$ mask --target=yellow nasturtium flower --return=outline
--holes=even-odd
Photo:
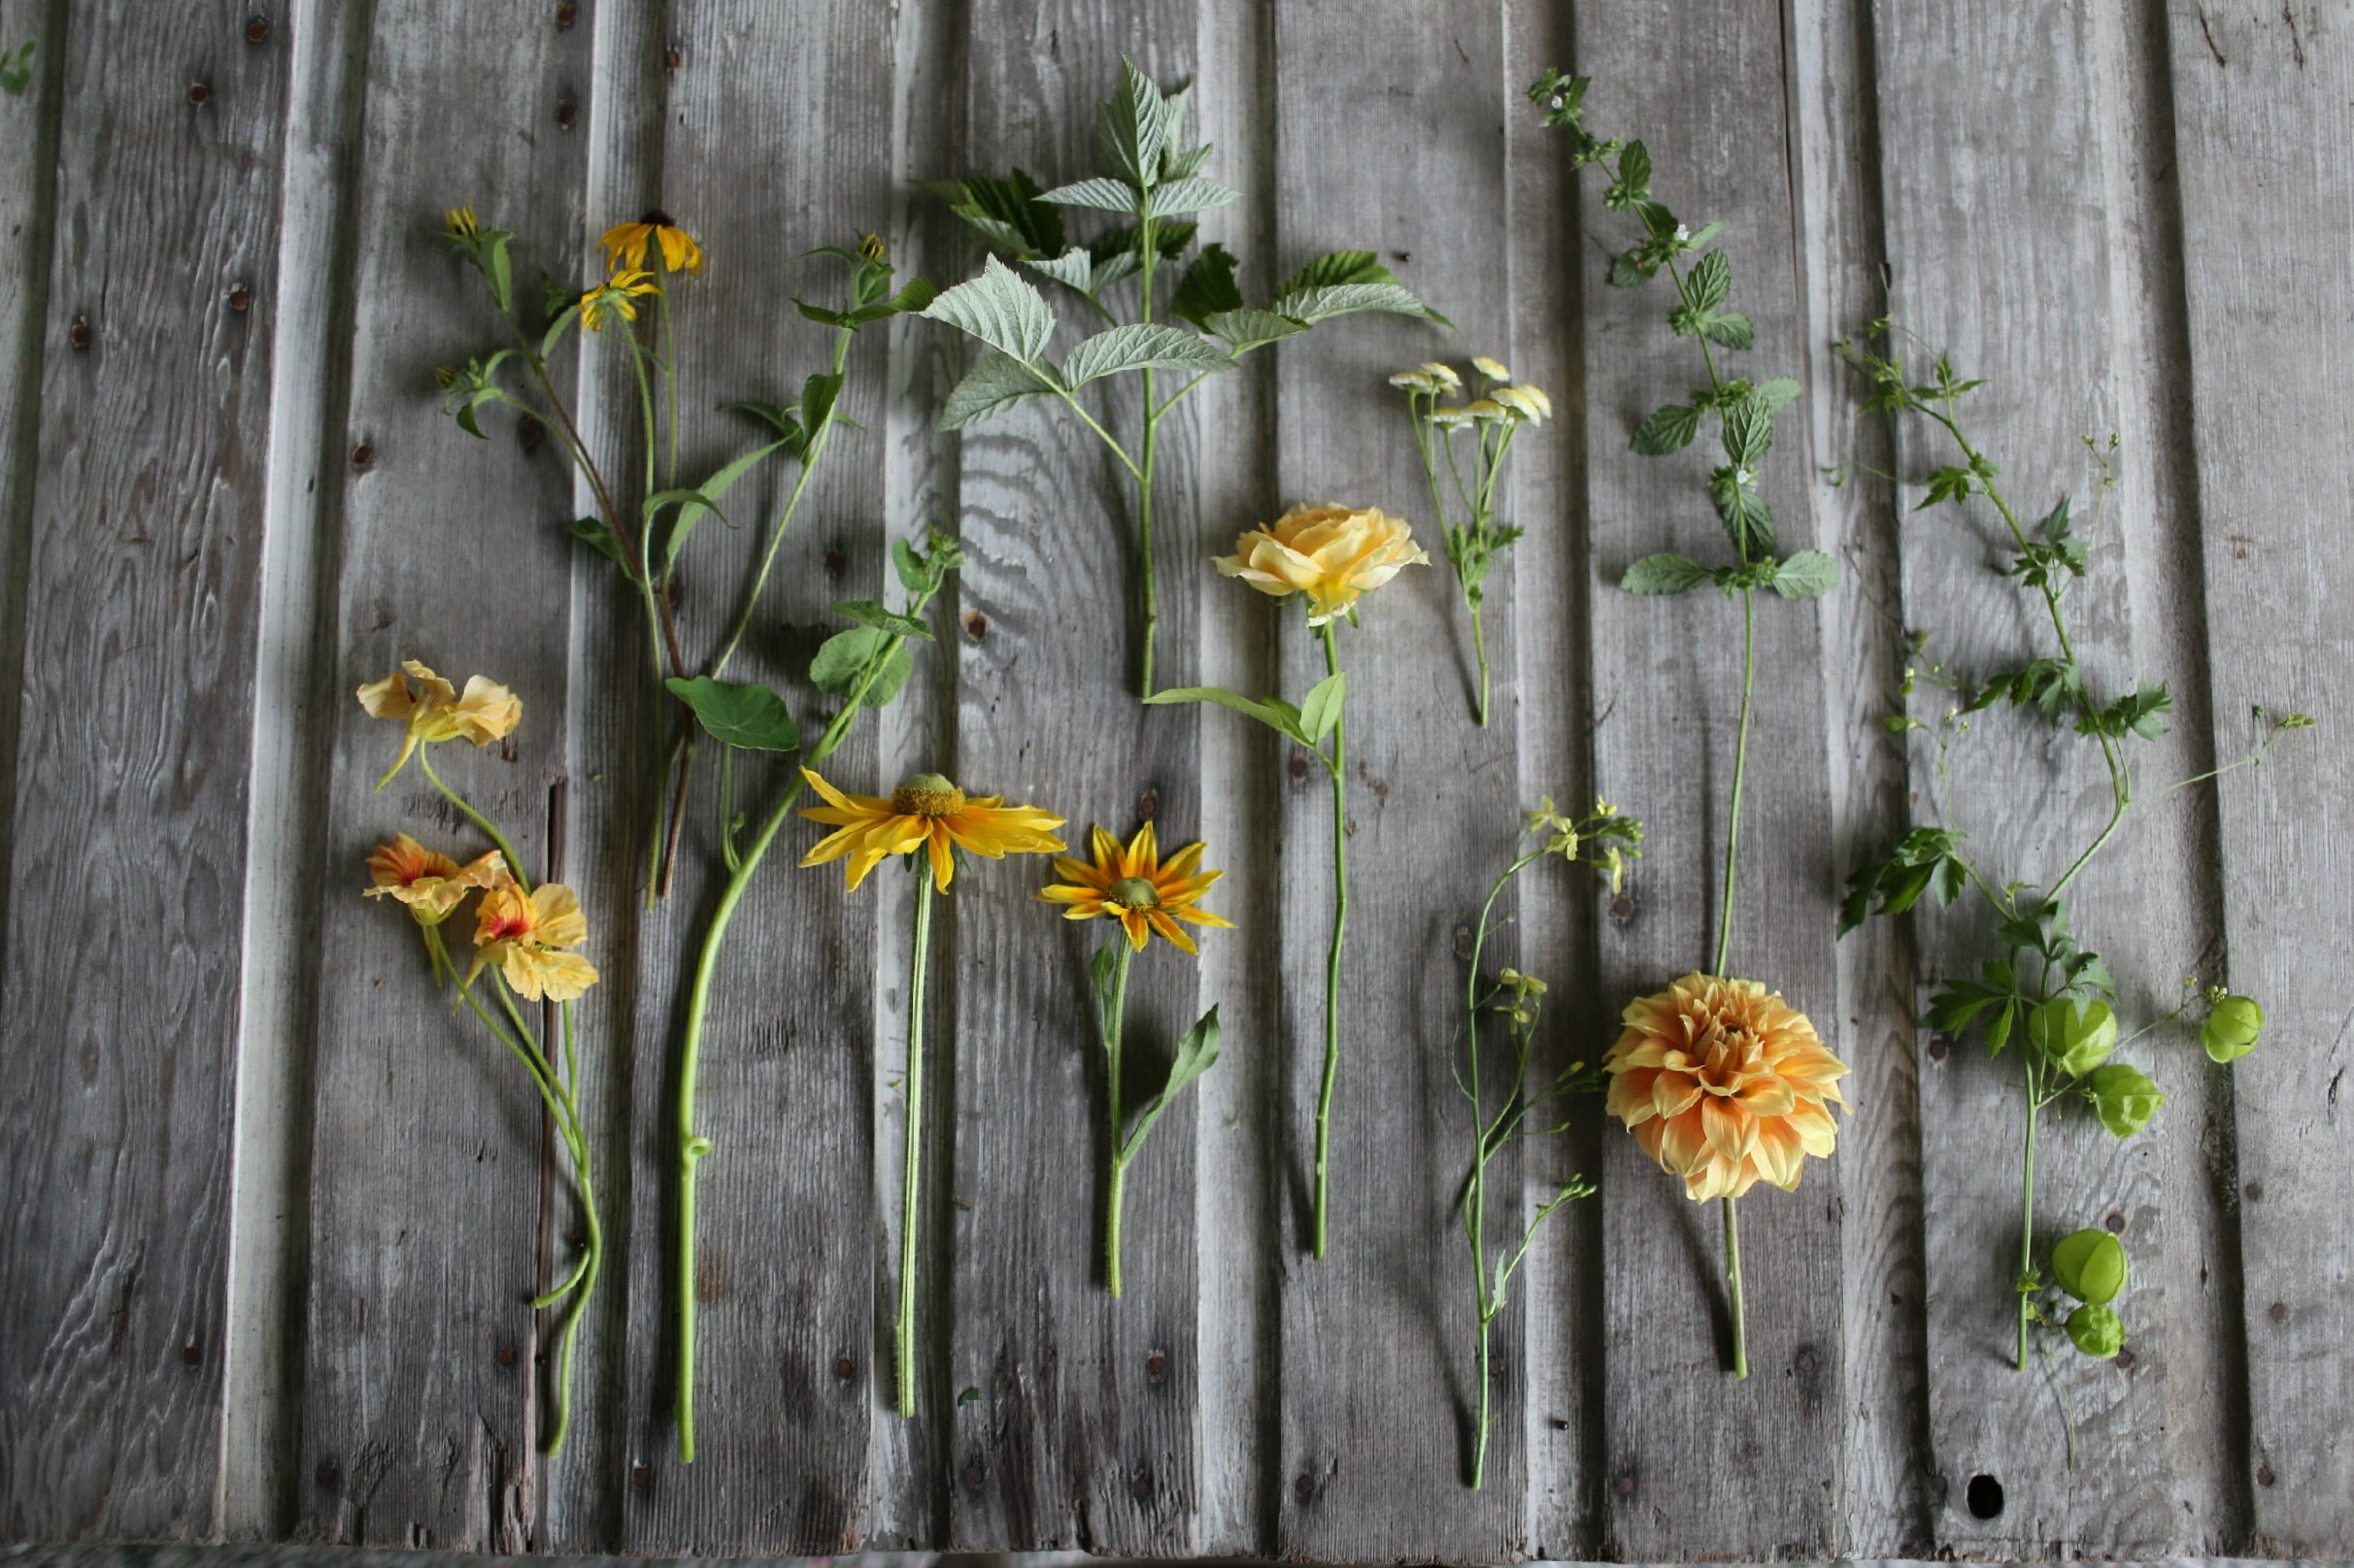
[[[970,796],[940,775],[927,773],[911,776],[889,799],[844,793],[808,768],[801,769],[805,779],[827,803],[822,807],[801,809],[801,817],[837,828],[810,850],[799,862],[804,868],[847,857],[846,886],[854,891],[882,859],[925,849],[936,888],[946,894],[954,878],[954,850],[959,848],[988,858],[1000,858],[1009,853],[1054,853],[1067,847],[1050,832],[1065,819],[1030,806],[1006,806],[1000,796]]]
[[[525,1000],[572,1001],[599,980],[598,972],[583,955],[562,950],[578,947],[588,939],[588,929],[576,894],[563,884],[545,884],[527,894],[513,884],[488,889],[480,903],[475,939],[477,953],[465,981],[469,986],[486,967],[497,964],[509,987]]]
[[[656,209],[637,221],[620,223],[608,229],[598,242],[610,270],[646,268],[650,252],[658,254],[665,273],[699,273],[703,260],[702,247],[683,229],[675,225],[665,212]]]
[[[406,833],[396,835],[392,843],[379,847],[367,859],[373,884],[363,891],[367,897],[390,897],[406,907],[420,925],[431,927],[442,923],[471,891],[507,885],[512,881],[501,852],[491,850],[461,868],[449,855],[427,849]]]
[[[1044,888],[1038,896],[1043,901],[1066,906],[1063,917],[1076,920],[1110,916],[1119,920],[1133,951],[1141,951],[1155,932],[1190,955],[1198,952],[1194,941],[1177,922],[1230,929],[1234,922],[1197,907],[1197,900],[1224,873],[1198,870],[1204,848],[1199,842],[1183,848],[1163,862],[1159,854],[1155,826],[1147,821],[1125,847],[1099,825],[1091,832],[1092,862],[1068,856],[1057,857],[1053,867],[1059,882]]]
[[[1310,626],[1322,626],[1336,616],[1351,615],[1357,598],[1386,584],[1404,566],[1429,564],[1426,552],[1414,544],[1409,524],[1375,508],[1356,509],[1334,504],[1295,506],[1265,529],[1248,530],[1238,538],[1235,554],[1214,558],[1221,575],[1239,579],[1264,594],[1282,599],[1296,591],[1307,595]]]
[[[461,696],[450,684],[419,660],[404,660],[402,670],[358,687],[357,698],[370,717],[404,722],[408,729],[400,754],[376,787],[380,788],[397,775],[420,743],[428,744],[462,738],[480,747],[507,736],[519,723],[522,705],[510,689],[480,675],[470,677]]]

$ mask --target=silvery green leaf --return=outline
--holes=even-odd
[[[1156,323],[1132,323],[1117,326],[1082,341],[1063,363],[1064,382],[1072,389],[1109,374],[1151,367],[1189,368],[1210,371],[1231,368],[1232,358],[1218,346],[1181,328]]]
[[[1837,584],[1838,573],[1835,561],[1823,551],[1809,549],[1799,550],[1780,562],[1770,585],[1775,592],[1786,598],[1799,600],[1818,598],[1832,590]]]
[[[1050,371],[1042,367],[1027,366],[1003,353],[992,353],[982,359],[949,394],[939,422],[944,429],[957,429],[993,417],[1009,407],[1030,397],[1052,393],[1059,389]]]
[[[1190,178],[1196,174],[1212,150],[1211,144],[1205,144],[1182,152],[1172,151],[1164,155],[1160,176],[1163,182],[1179,182]],[[1173,108],[1181,102],[1180,97],[1172,97],[1170,102]],[[1176,133],[1176,122],[1172,120],[1171,135]]]
[[[1622,577],[1620,585],[1623,590],[1638,595],[1659,596],[1679,594],[1713,581],[1713,573],[1699,562],[1678,553],[1665,552],[1642,557],[1631,563]]]
[[[1235,191],[1213,180],[1194,176],[1154,188],[1147,202],[1147,214],[1155,218],[1229,205],[1239,199]]]
[[[1202,326],[1226,342],[1237,354],[1307,331],[1306,324],[1265,310],[1245,309],[1215,313],[1203,317]]]
[[[1104,177],[1096,177],[1055,187],[1045,192],[1040,199],[1059,206],[1076,207],[1131,215],[1136,211],[1140,197],[1135,189],[1118,180]]]
[[[1092,294],[1095,291],[1095,262],[1086,248],[1074,247],[1059,256],[1051,258],[1026,258],[1025,264],[1033,270],[1079,291]]]
[[[1274,313],[1309,325],[1337,317],[1367,312],[1382,312],[1413,316],[1427,316],[1427,308],[1411,291],[1394,283],[1377,284],[1355,284],[1300,288],[1276,300]]]
[[[1796,400],[1802,391],[1801,384],[1794,378],[1776,377],[1760,384],[1750,393],[1752,402],[1768,414],[1775,412]]]
[[[1169,128],[1169,104],[1156,83],[1124,58],[1122,83],[1098,110],[1098,128],[1104,151],[1119,173],[1141,190],[1157,174],[1161,153],[1167,145]]]
[[[1351,284],[1375,284],[1396,282],[1394,274],[1380,262],[1374,252],[1362,250],[1340,250],[1320,255],[1309,262],[1278,290],[1279,297],[1312,288]]]
[[[1057,317],[1039,291],[992,254],[986,258],[982,276],[942,292],[922,314],[926,317],[944,322],[981,339],[1001,352],[1026,364],[1036,364],[1052,338]]]

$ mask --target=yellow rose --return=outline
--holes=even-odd
[[[1308,596],[1310,626],[1322,626],[1337,615],[1352,615],[1355,600],[1389,582],[1404,566],[1429,564],[1426,552],[1414,544],[1408,524],[1374,508],[1356,509],[1329,503],[1295,506],[1267,528],[1249,530],[1239,537],[1234,554],[1214,559],[1221,574],[1239,579],[1270,597],[1284,598],[1296,591]]]

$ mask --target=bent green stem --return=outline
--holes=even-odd
[[[1312,1256],[1321,1260],[1327,1253],[1328,1234],[1328,1176],[1330,1118],[1339,1056],[1339,984],[1348,905],[1346,871],[1345,764],[1345,714],[1332,728],[1332,751],[1328,762],[1332,784],[1332,840],[1334,902],[1327,967],[1325,1052],[1316,1116]],[[1333,626],[1328,619],[1321,629],[1328,677],[1340,674]]]
[[[531,886],[523,864],[505,836],[466,799],[442,780],[432,765],[429,746],[420,746],[417,755],[427,779],[450,803],[489,837],[504,858],[509,872],[519,887],[528,894]]]
[[[1736,1202],[1732,1196],[1721,1198],[1732,1358],[1732,1377],[1745,1380],[1749,1374],[1745,1333],[1745,1311],[1738,1239]]]
[[[1124,934],[1115,938],[1117,951],[1112,1001],[1104,1018],[1107,1060],[1107,1110],[1109,1160],[1106,1190],[1106,1281],[1108,1292],[1116,1298],[1122,1295],[1122,1224],[1125,1191],[1126,1152],[1123,1146],[1124,1120],[1123,1051],[1126,1001],[1133,951]]]
[[[933,881],[927,866],[912,861],[918,884],[911,944],[904,1080],[905,1110],[899,1273],[895,1326],[895,1377],[897,1413],[904,1418],[916,1414],[917,1378],[915,1324],[920,1226],[920,1172],[924,1065],[923,1039]]]

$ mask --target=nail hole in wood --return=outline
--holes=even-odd
[[[250,44],[258,45],[264,43],[269,36],[270,24],[265,17],[256,15],[249,18],[245,30],[245,37]]]
[[[209,101],[209,85],[201,82],[192,82],[187,89],[187,100],[191,105],[202,106]]]
[[[1970,1516],[1982,1520],[1990,1520],[2002,1515],[2005,1499],[2002,1485],[1996,1478],[1986,1474],[1978,1474],[1970,1478],[1966,1490],[1966,1503]]]

